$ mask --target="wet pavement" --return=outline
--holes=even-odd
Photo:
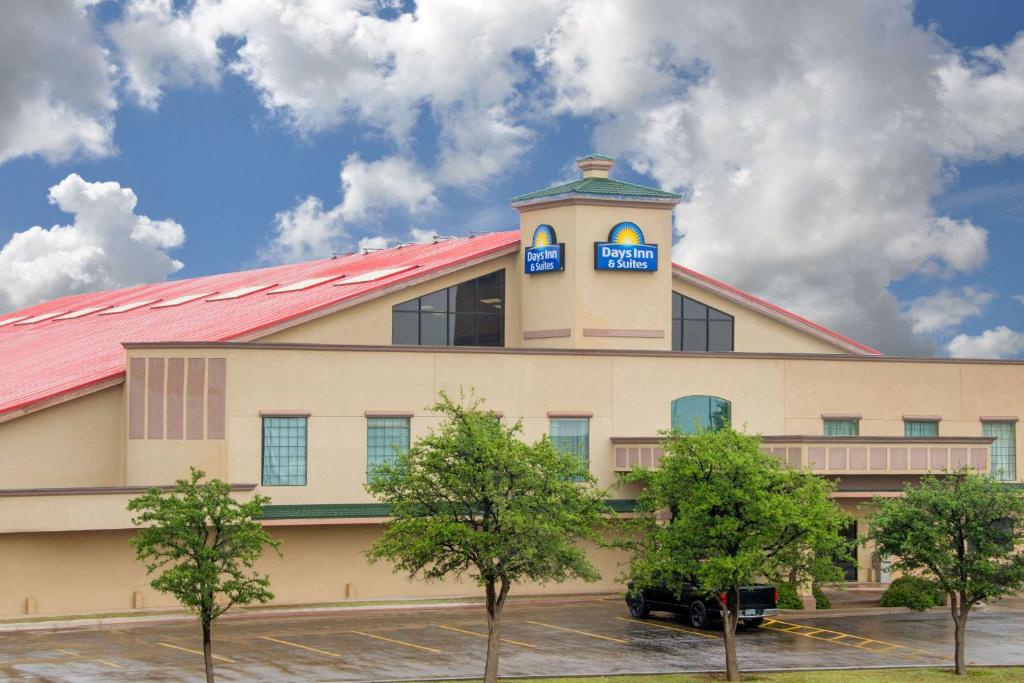
[[[213,636],[218,678],[225,681],[338,681],[478,677],[482,670],[486,631],[482,606],[401,611],[347,612],[308,616],[256,616],[220,621]],[[695,630],[682,621],[657,612],[645,621],[631,619],[621,599],[596,598],[578,602],[508,605],[505,610],[501,670],[503,676],[651,673],[721,670],[724,658],[720,632]],[[0,633],[0,681],[200,681],[204,677],[199,630],[195,623],[169,622],[61,630]],[[950,665],[952,640],[951,621],[946,613],[801,618],[787,615],[738,634],[739,658],[743,669],[778,669]],[[1017,636],[1024,628],[1024,611],[987,610],[971,616],[968,639],[968,659],[975,664],[1024,664],[1024,642]]]

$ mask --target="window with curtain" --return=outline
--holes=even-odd
[[[396,345],[480,346],[504,346],[505,270],[500,270],[393,306],[392,323],[392,343]]]
[[[673,350],[699,352],[730,352],[734,350],[734,317],[681,294],[673,292]]]
[[[935,420],[904,420],[905,437],[918,438],[938,437],[939,433],[939,423]]]
[[[826,436],[859,436],[859,420],[854,418],[825,418],[823,421],[823,434]]]
[[[1016,481],[1016,468],[1015,435],[1016,423],[1011,421],[987,421],[982,423],[983,435],[987,437],[996,437],[991,447],[991,473],[994,478],[1003,481]]]
[[[715,396],[695,395],[680,398],[673,401],[671,419],[672,429],[678,431],[691,434],[704,430],[720,430],[731,423],[731,402]]]
[[[307,416],[283,417],[267,417],[263,417],[262,456],[262,486],[301,486],[307,484]]]
[[[552,418],[549,427],[549,435],[553,444],[560,452],[577,456],[589,471],[589,418]]]
[[[367,417],[367,469],[368,477],[372,476],[375,469],[384,463],[392,463],[398,454],[408,451],[410,444],[410,419],[406,417]]]

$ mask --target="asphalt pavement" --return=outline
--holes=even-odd
[[[219,622],[213,638],[218,678],[225,681],[289,681],[418,680],[481,676],[487,630],[482,606],[432,609],[337,612],[305,616],[253,615]],[[721,632],[696,630],[683,621],[656,612],[646,621],[631,619],[622,600],[608,597],[561,603],[508,604],[504,617],[501,676],[524,676],[721,671],[724,661]],[[0,681],[201,681],[204,675],[198,624],[175,621],[56,630],[0,632]],[[738,653],[743,670],[951,665],[952,624],[943,612],[805,617],[789,615],[767,620],[761,628],[742,630],[738,637]],[[991,609],[971,616],[967,656],[972,664],[1024,664],[1024,611]]]

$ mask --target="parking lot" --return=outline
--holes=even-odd
[[[305,616],[254,616],[224,620],[216,627],[214,647],[220,679],[227,681],[313,681],[421,679],[481,675],[486,629],[482,607],[350,612]],[[657,613],[644,622],[631,619],[621,600],[607,597],[573,602],[507,605],[505,612],[501,674],[513,676],[699,671],[723,668],[721,633],[694,630],[683,622]],[[19,681],[122,681],[201,680],[203,671],[199,630],[195,623],[169,622],[61,630],[0,633],[0,679]],[[925,614],[892,614],[879,616],[827,617],[811,614],[767,620],[761,629],[742,631],[738,638],[741,666],[747,669],[770,669],[950,665],[951,635],[949,616],[936,612]],[[968,658],[976,664],[1024,664],[1024,645],[1018,635],[1024,627],[1024,612],[988,610],[971,617]]]

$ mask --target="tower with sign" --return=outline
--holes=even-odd
[[[511,203],[520,214],[522,346],[564,348],[620,348],[666,350],[671,348],[671,276],[672,210],[680,201],[679,195],[610,178],[614,158],[594,154],[576,160],[583,177],[569,183],[518,196]]]

